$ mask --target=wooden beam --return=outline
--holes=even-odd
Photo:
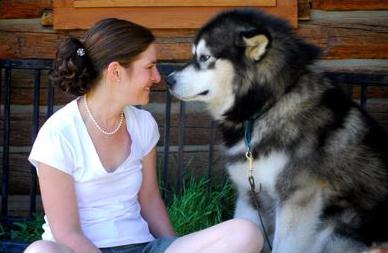
[[[42,14],[43,10],[48,9],[52,9],[52,0],[2,0],[0,3],[0,17],[3,19],[27,18],[39,18]]]
[[[155,0],[75,0],[73,6],[77,8],[103,7],[105,8],[108,7],[195,7],[202,6],[206,7],[215,6],[236,6],[234,7],[243,6],[276,6],[276,0],[243,0],[245,1],[237,0],[184,0],[186,1],[178,0],[165,0],[161,1]]]
[[[41,23],[41,18],[35,18],[33,19],[4,19],[0,20],[0,31],[15,32],[28,32],[47,33],[55,33],[55,31],[51,28],[43,27]]]
[[[339,0],[312,0],[312,5],[313,9],[330,10],[379,10],[388,9],[388,0]]]
[[[29,211],[30,197],[28,194],[29,193],[29,189],[27,188],[22,191],[25,195],[10,195],[8,201],[8,206],[9,214],[13,216],[20,216],[25,217],[27,216]],[[41,199],[40,195],[38,195],[36,205],[37,203],[36,210],[38,212],[42,212],[43,208]],[[26,181],[22,183],[27,183],[32,180],[26,178]]]

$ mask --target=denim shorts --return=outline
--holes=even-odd
[[[144,243],[134,244],[104,248],[100,248],[100,250],[104,253],[163,253],[171,244],[171,243],[177,239],[176,237],[166,237],[162,238],[158,238],[152,241]]]

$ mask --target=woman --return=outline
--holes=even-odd
[[[54,83],[77,98],[52,115],[40,130],[32,149],[29,160],[37,168],[45,214],[43,240],[35,242],[26,249],[25,253],[40,252],[50,253],[145,252],[175,252],[179,253],[200,252],[259,252],[262,246],[262,237],[256,226],[246,220],[231,220],[201,231],[180,238],[176,238],[160,195],[156,175],[156,144],[159,138],[157,125],[150,113],[132,106],[148,104],[151,86],[160,82],[161,77],[156,67],[156,49],[153,43],[155,38],[148,29],[127,21],[116,19],[106,19],[99,22],[86,33],[82,41],[74,38],[67,39],[60,44],[51,77]]]

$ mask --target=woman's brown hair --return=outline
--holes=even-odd
[[[73,95],[79,96],[87,93],[101,76],[102,72],[111,62],[116,61],[125,67],[135,60],[137,56],[147,49],[150,44],[156,39],[149,29],[129,21],[113,18],[108,18],[100,21],[87,31],[82,39],[72,38],[65,39],[59,44],[56,56],[50,76],[53,83],[65,91]]]

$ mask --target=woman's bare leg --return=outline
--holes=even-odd
[[[52,241],[40,240],[34,242],[28,246],[24,252],[25,253],[75,253],[70,248],[58,243]]]
[[[234,253],[259,253],[263,246],[263,237],[260,231],[255,224],[247,220],[239,219],[233,219],[194,233],[179,238],[175,241],[167,248],[166,253],[202,253],[211,252]]]

